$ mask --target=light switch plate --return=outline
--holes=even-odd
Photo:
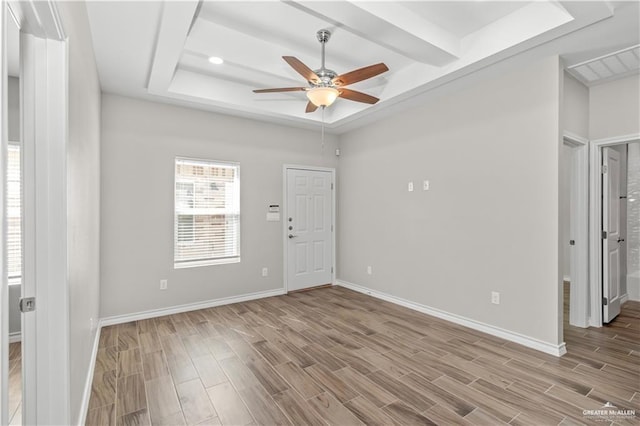
[[[415,189],[414,188],[413,182],[409,182],[408,185],[408,191],[411,192]]]
[[[429,190],[429,182],[428,180],[424,180],[423,183],[423,190],[425,191]]]

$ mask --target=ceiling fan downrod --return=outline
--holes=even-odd
[[[331,32],[326,29],[321,29],[317,31],[317,39],[321,44],[321,68],[315,71],[316,75],[320,78],[320,82],[315,86],[328,87],[333,87],[332,80],[338,75],[332,70],[330,70],[325,67],[325,45],[329,40],[331,36]]]
[[[331,34],[332,33],[328,30],[326,29],[322,29],[317,32],[317,38],[318,40],[321,44],[321,69],[324,70],[325,68],[325,44],[329,41]]]

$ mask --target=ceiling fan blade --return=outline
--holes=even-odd
[[[364,80],[371,78],[385,72],[390,69],[383,63],[379,63],[377,64],[361,68],[338,76],[333,79],[333,84],[340,86],[344,86],[348,85]]]
[[[292,56],[283,56],[283,59],[296,71],[301,75],[308,81],[316,82],[320,80],[317,74],[298,59]]]
[[[282,92],[303,91],[307,90],[307,88],[303,87],[290,87],[286,88],[280,88],[260,89],[256,89],[252,91],[255,93],[263,93]]]
[[[309,101],[306,107],[306,108],[305,112],[308,113],[314,112],[318,107],[311,102]]]
[[[339,89],[340,92],[339,97],[353,101],[371,104],[378,103],[379,99],[373,96],[360,92],[344,88]]]

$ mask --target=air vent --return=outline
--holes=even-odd
[[[572,75],[585,84],[590,86],[634,74],[640,72],[640,45],[636,45],[616,52],[593,59],[568,67],[567,69]]]

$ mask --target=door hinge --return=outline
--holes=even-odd
[[[607,231],[602,231],[602,236],[601,234],[602,239],[607,239]]]
[[[607,306],[608,304],[608,298],[604,297],[603,298],[602,302],[604,306]]]
[[[601,168],[601,173],[604,174],[608,173],[608,166],[605,164],[603,164]]]
[[[331,232],[333,232],[334,228],[332,224],[331,227]]]
[[[569,245],[574,246],[575,246],[575,240],[570,240],[569,243]]]
[[[334,269],[335,268],[331,267],[331,273],[333,273]]]
[[[21,298],[19,301],[19,308],[22,313],[31,312],[31,311],[35,311],[35,297],[29,297],[27,298]]]
[[[335,189],[334,188],[334,183],[331,183],[331,190]]]

